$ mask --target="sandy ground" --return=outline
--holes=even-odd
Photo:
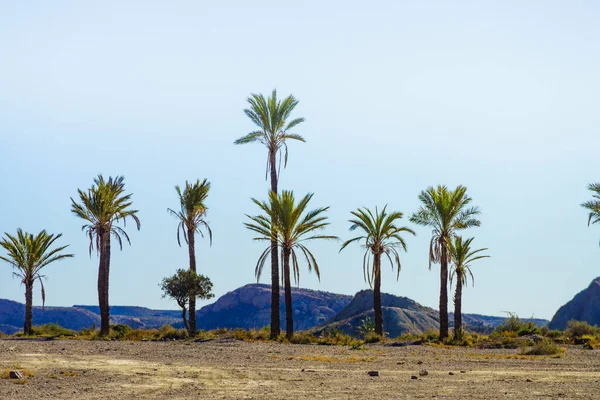
[[[365,350],[354,350],[339,346],[289,345],[274,343],[250,343],[224,339],[205,342],[133,342],[0,340],[0,370],[18,368],[31,370],[35,375],[24,383],[0,378],[0,399],[262,399],[410,399],[431,398],[454,399],[487,399],[498,398],[531,399],[559,398],[572,399],[600,399],[600,352],[570,346],[561,358],[541,357],[522,357],[519,350],[450,349],[427,346],[392,347],[379,344],[366,346]],[[410,379],[421,370],[427,370],[428,375]],[[381,376],[371,378],[366,372],[377,370]]]

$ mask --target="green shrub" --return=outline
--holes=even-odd
[[[509,336],[508,332],[514,332],[518,336],[523,336],[535,334],[542,334],[541,328],[537,326],[534,322],[530,321],[524,322],[520,319],[516,313],[508,312],[508,318],[505,319],[502,324],[497,327],[492,333],[501,336]]]
[[[565,349],[560,347],[553,340],[546,338],[538,343],[533,345],[530,349],[524,350],[521,352],[526,355],[552,355],[564,353]]]
[[[419,337],[423,342],[439,342],[439,332],[437,331],[432,329],[428,329],[428,330],[421,334]]]
[[[316,338],[312,334],[303,331],[303,332],[295,332],[290,342],[294,344],[310,344],[316,342]]]
[[[364,342],[367,343],[373,343],[380,342],[382,339],[382,337],[376,333],[374,332],[368,332],[368,333],[364,335]]]
[[[67,329],[60,327],[57,323],[53,323],[40,326],[32,326],[32,336],[49,337],[71,337],[76,335],[75,331]],[[23,332],[19,332],[16,336],[23,336]]]
[[[364,343],[360,341],[356,341],[350,346],[350,350],[364,350],[363,343],[364,345]]]
[[[321,336],[317,339],[317,344],[324,345],[341,345],[350,346],[358,340],[344,333],[338,328],[329,328],[323,332]]]
[[[592,326],[588,323],[584,321],[578,321],[572,320],[568,322],[568,327],[565,332],[572,338],[575,339],[580,338],[585,335],[596,336],[600,336],[600,329],[597,325]]]
[[[116,325],[112,325],[110,326],[109,337],[118,340],[123,340],[124,337],[129,334],[132,330],[128,325],[122,324],[118,324]]]
[[[186,339],[190,336],[186,329],[176,329],[169,325],[163,325],[158,331],[159,339],[164,339],[177,340]]]

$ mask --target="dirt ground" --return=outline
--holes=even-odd
[[[453,399],[487,399],[502,398],[525,399],[555,398],[574,399],[600,399],[600,352],[570,346],[561,358],[520,356],[520,350],[486,350],[467,348],[440,348],[428,346],[393,347],[380,344],[368,345],[362,351],[340,346],[290,345],[274,343],[250,343],[226,339],[202,342],[113,342],[60,340],[56,341],[0,340],[0,370],[15,369],[28,370],[35,375],[25,382],[0,378],[0,399],[196,399],[411,399],[430,398]],[[378,378],[367,375],[372,370],[380,372]],[[429,373],[419,377],[421,369]]]

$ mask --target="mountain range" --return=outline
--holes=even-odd
[[[373,317],[373,298],[371,290],[363,290],[352,296],[300,288],[292,288],[295,330],[310,330],[316,334],[330,328],[336,328],[352,335],[358,335],[357,328],[367,316]],[[212,304],[203,307],[197,311],[198,329],[233,328],[261,328],[270,324],[270,286],[262,284],[248,284],[225,294]],[[382,301],[385,331],[392,337],[405,333],[420,333],[425,331],[439,329],[439,317],[436,310],[423,306],[411,299],[382,293]],[[50,323],[57,323],[65,328],[77,330],[99,326],[99,306],[75,305],[71,307],[33,307],[33,320],[35,325]],[[154,310],[142,307],[130,306],[111,306],[111,324],[127,324],[133,328],[157,328],[166,324],[179,328],[183,326],[179,310]],[[24,313],[24,305],[15,301],[0,299],[0,331],[10,335],[22,329]],[[466,329],[483,333],[488,333],[504,321],[504,317],[464,314],[463,319]],[[282,292],[281,310],[282,329],[285,322],[285,312]],[[541,326],[547,324],[547,320],[535,319],[535,323]],[[452,324],[453,319],[451,314],[449,319]]]

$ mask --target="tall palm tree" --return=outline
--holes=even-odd
[[[42,304],[45,305],[45,292],[42,280],[45,276],[41,274],[41,270],[53,262],[72,257],[74,255],[62,253],[69,245],[52,248],[54,242],[62,236],[62,234],[48,234],[44,229],[36,235],[30,234],[18,228],[16,237],[5,232],[5,237],[0,241],[0,245],[9,253],[5,256],[0,256],[0,259],[12,265],[15,270],[14,275],[18,277],[25,286],[25,310],[24,333],[26,336],[32,334],[32,308],[33,286],[36,279],[40,281],[42,297]]]
[[[269,195],[269,203],[252,199],[254,203],[260,207],[264,214],[256,216],[247,216],[252,221],[244,224],[247,228],[259,234],[254,240],[261,241],[269,241],[276,240],[282,251],[282,256],[286,314],[286,337],[293,338],[293,316],[290,272],[293,272],[294,280],[297,284],[300,278],[298,252],[304,255],[310,272],[313,268],[320,281],[320,273],[317,261],[313,254],[306,246],[306,242],[319,239],[332,240],[337,240],[337,236],[323,235],[316,233],[322,230],[328,225],[327,217],[323,215],[330,207],[325,207],[306,212],[306,207],[314,194],[307,194],[297,204],[292,191],[285,191],[279,196],[272,190]],[[256,274],[259,278],[264,265],[272,251],[270,243],[260,256],[256,266]]]
[[[125,228],[127,219],[133,219],[139,231],[141,222],[137,216],[138,210],[131,209],[132,203],[131,198],[132,194],[125,194],[124,177],[120,176],[106,180],[100,174],[94,180],[93,186],[86,191],[78,189],[80,204],[71,197],[72,205],[71,211],[86,222],[82,227],[89,238],[89,249],[90,257],[94,247],[99,254],[98,293],[101,320],[101,335],[108,335],[110,315],[109,302],[109,284],[111,241],[111,235],[116,239],[122,251],[123,237],[131,245],[130,239],[125,230],[117,225],[121,220]]]
[[[422,204],[419,210],[411,215],[410,220],[414,223],[432,228],[432,235],[429,248],[429,269],[433,263],[440,263],[440,340],[448,337],[448,264],[451,260],[451,256],[448,251],[449,240],[455,236],[457,231],[480,226],[480,222],[476,217],[481,213],[477,207],[469,207],[472,199],[466,195],[467,187],[460,185],[454,190],[449,190],[445,185],[440,185],[435,188],[430,187],[418,196]]]
[[[398,226],[397,222],[404,216],[402,212],[391,212],[387,214],[387,205],[380,211],[376,208],[374,213],[366,208],[360,208],[350,213],[356,218],[349,220],[351,224],[350,231],[360,229],[363,234],[347,241],[341,247],[340,252],[352,242],[364,241],[365,253],[363,259],[363,267],[364,279],[373,287],[375,322],[375,332],[379,335],[383,335],[383,321],[381,301],[381,261],[382,255],[386,256],[392,267],[397,269],[397,280],[399,276],[401,265],[398,249],[407,250],[405,241],[401,234],[408,233],[415,235],[414,231],[407,227]]]
[[[273,90],[272,95],[267,99],[261,94],[252,94],[247,100],[251,107],[243,111],[259,129],[248,134],[236,140],[234,144],[260,143],[267,147],[266,175],[270,175],[271,191],[278,193],[278,176],[283,158],[284,169],[287,165],[288,153],[287,140],[296,140],[306,142],[302,136],[289,131],[304,121],[304,118],[291,119],[291,115],[298,102],[292,94],[282,100],[277,100],[277,91]],[[272,292],[271,303],[271,339],[276,338],[280,332],[279,297],[279,271],[277,241],[273,240],[271,244],[271,288]],[[277,159],[279,155],[279,165]]]
[[[205,178],[201,183],[198,179],[193,185],[186,181],[185,189],[182,191],[180,187],[176,185],[175,189],[179,197],[180,203],[180,211],[167,210],[179,220],[177,232],[177,242],[181,247],[180,232],[182,232],[185,241],[188,245],[189,259],[189,269],[196,274],[195,239],[195,233],[198,232],[203,237],[202,227],[208,232],[211,246],[212,244],[212,232],[208,223],[205,219],[207,208],[205,202],[210,188],[210,184]],[[196,334],[196,296],[190,296],[189,301],[189,332],[192,336]]]
[[[488,258],[491,256],[479,254],[489,249],[485,248],[472,250],[470,246],[474,238],[464,240],[461,236],[456,236],[448,241],[448,251],[452,260],[452,268],[450,274],[450,284],[456,276],[456,284],[454,300],[454,329],[455,339],[462,340],[462,287],[467,285],[468,274],[474,286],[474,278],[470,266],[474,261],[484,258]]]
[[[595,224],[600,222],[600,183],[593,183],[588,185],[588,189],[593,192],[593,199],[584,203],[580,205],[585,208],[589,211],[588,218],[588,225]]]

